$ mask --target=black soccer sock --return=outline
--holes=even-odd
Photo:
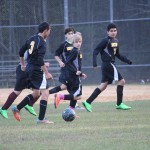
[[[71,100],[70,102],[70,106],[71,108],[75,108],[77,101],[78,100]]]
[[[49,90],[49,94],[53,94],[58,92],[61,91],[61,88],[62,87],[58,86],[54,88]]]
[[[119,85],[117,87],[117,105],[120,105],[122,103],[123,93],[123,86]]]
[[[29,104],[29,102],[34,100],[33,96],[31,95],[33,94],[31,94],[27,96],[17,105],[17,109],[20,110],[25,106],[28,104]]]
[[[38,97],[39,98],[34,98],[34,100],[29,102],[29,104],[28,105],[32,107],[33,107],[34,103],[40,98]]]
[[[64,100],[74,100],[74,96],[71,94],[67,94],[69,95],[64,95]]]
[[[44,119],[47,107],[47,101],[45,100],[41,100],[40,102],[40,106],[39,117],[38,118],[39,120],[43,120]]]
[[[96,88],[91,95],[86,101],[87,103],[91,104],[101,92],[102,91],[98,88]]]
[[[6,110],[11,106],[14,101],[18,96],[15,92],[12,92],[8,97],[5,103],[2,107],[2,110]]]

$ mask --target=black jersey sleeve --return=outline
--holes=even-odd
[[[93,67],[96,67],[97,65],[97,56],[101,51],[105,49],[108,43],[108,40],[107,39],[103,39],[97,46],[94,50],[93,53]]]
[[[133,64],[132,63],[126,56],[121,55],[119,51],[119,46],[116,52],[116,55],[115,56],[122,61],[129,64]]]
[[[57,50],[55,52],[55,56],[60,56],[63,52],[65,45],[65,43],[64,43],[62,44],[61,44]]]
[[[66,60],[65,64],[67,64],[73,61],[77,58],[78,54],[78,51],[74,49],[73,48]]]
[[[24,57],[24,54],[27,49],[28,49],[28,45],[26,40],[26,43],[21,47],[19,51],[19,55],[20,57]]]
[[[79,51],[78,56],[78,63],[79,67],[78,70],[81,71],[82,67],[82,61],[83,55],[81,51]]]

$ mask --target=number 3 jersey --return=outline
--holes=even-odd
[[[44,64],[44,56],[46,52],[46,43],[42,37],[37,34],[33,36],[26,41],[26,42],[21,48],[19,52],[19,56],[22,57],[24,57],[24,54],[27,49],[28,54],[27,63],[30,64],[37,66],[43,66]]]

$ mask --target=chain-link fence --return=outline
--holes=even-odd
[[[99,77],[99,71],[95,78],[92,78],[95,73],[92,68],[92,54],[93,50],[102,38],[106,36],[106,27],[109,22],[113,22],[117,24],[118,28],[118,38],[120,42],[120,52],[130,58],[133,62],[133,66],[124,65],[119,61],[116,63],[119,65],[121,72],[128,81],[135,82],[140,82],[140,80],[144,80],[149,82],[150,76],[150,53],[149,49],[150,45],[150,39],[148,34],[150,33],[150,0],[31,0],[0,0],[0,51],[1,53],[0,58],[0,80],[1,82],[0,86],[13,86],[15,79],[15,67],[19,61],[18,56],[18,51],[19,49],[26,39],[37,32],[37,27],[41,22],[46,21],[50,23],[52,27],[51,35],[48,39],[47,44],[48,49],[47,52],[46,59],[52,59],[55,51],[58,46],[64,39],[64,28],[68,26],[73,26],[76,30],[81,32],[83,36],[83,42],[82,49],[84,57],[83,62],[83,70],[88,74],[89,78],[85,83],[92,84],[100,82]],[[12,82],[8,82],[8,78],[11,78]]]

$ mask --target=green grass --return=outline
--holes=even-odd
[[[63,121],[61,117],[61,112],[69,105],[65,104],[60,105],[57,110],[54,109],[52,104],[48,105],[47,113],[46,116],[51,120],[56,123],[49,125],[42,124],[38,125],[35,123],[36,117],[30,115],[24,108],[21,112],[21,117],[22,121],[20,123],[16,121],[13,117],[11,110],[8,111],[9,119],[3,119],[0,115],[0,150],[149,150],[150,148],[150,101],[134,101],[125,103],[133,107],[131,108],[133,109],[124,111],[122,110],[115,110],[115,102],[99,103],[93,103],[93,112],[91,113],[84,111],[76,111],[81,118],[77,119],[70,123]],[[36,112],[38,112],[39,105],[35,105]]]

